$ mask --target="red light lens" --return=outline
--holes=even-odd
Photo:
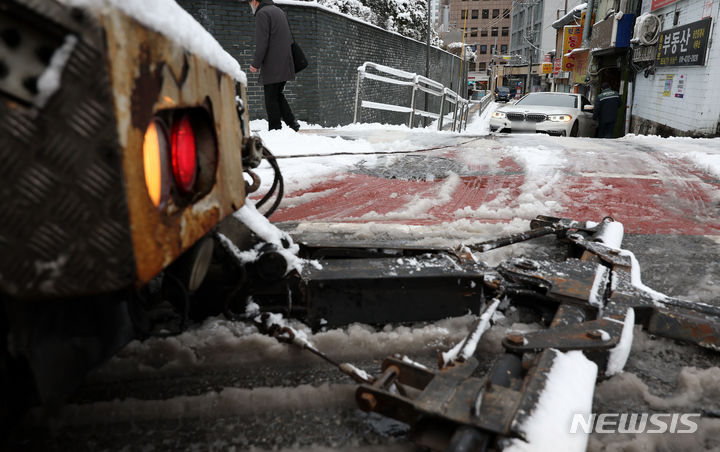
[[[179,120],[174,122],[171,132],[171,151],[173,175],[180,192],[185,194],[192,191],[195,181],[197,173],[196,144],[194,132],[190,121],[188,115],[183,115]]]

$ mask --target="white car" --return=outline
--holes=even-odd
[[[502,107],[493,112],[489,123],[491,131],[514,133],[543,133],[559,136],[575,136],[595,137],[596,133],[597,123],[592,117],[593,106],[585,96],[573,93],[534,92],[526,95],[513,104]]]

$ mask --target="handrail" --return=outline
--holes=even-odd
[[[441,83],[423,76],[375,63],[365,62],[358,69],[353,123],[358,122],[359,112],[362,108],[409,113],[408,127],[412,128],[415,116],[427,117],[438,121],[438,130],[442,130],[443,124],[443,115],[446,101],[454,104],[452,131],[460,131],[467,127],[467,119],[469,108],[469,101],[448,88]],[[369,79],[391,84],[406,86],[412,86],[412,92],[409,106],[386,103],[374,102],[362,100],[360,96],[363,79]],[[417,91],[441,98],[439,113],[417,109],[415,104]],[[379,74],[368,72],[368,68],[381,73]]]

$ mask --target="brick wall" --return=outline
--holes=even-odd
[[[304,5],[294,1],[284,5],[281,0],[276,2],[288,15],[294,36],[306,54],[310,63],[308,68],[297,74],[297,79],[287,84],[285,93],[298,119],[328,127],[352,123],[358,68],[365,60],[424,75],[427,48],[423,43],[392,33],[313,4]],[[257,75],[251,74],[247,68],[251,62],[255,47],[254,30],[254,18],[247,3],[236,0],[178,0],[179,4],[197,19],[239,63],[248,76],[248,94],[251,119],[265,118],[262,86],[258,85]],[[459,87],[466,91],[467,65],[460,74],[460,58],[432,46],[430,54],[430,78],[438,81],[457,92]],[[363,98],[371,101],[409,105],[411,88],[366,81],[363,91]],[[360,120],[364,122],[407,123],[408,114],[363,109]],[[416,101],[419,108],[424,108],[424,95],[419,95]],[[431,111],[439,109],[439,101],[430,100]]]

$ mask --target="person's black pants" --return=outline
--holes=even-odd
[[[614,130],[615,122],[600,123],[598,129],[598,138],[614,138]]]
[[[264,85],[264,91],[265,103],[268,120],[269,130],[282,129],[281,118],[291,128],[297,127],[294,115],[283,93],[286,82],[281,82],[277,83]]]

